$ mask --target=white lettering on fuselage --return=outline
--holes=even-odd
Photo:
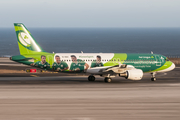
[[[144,58],[148,59],[152,57],[148,56],[140,56],[138,57],[142,59],[143,58]]]

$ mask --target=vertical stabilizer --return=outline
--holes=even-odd
[[[20,54],[22,55],[31,54],[35,54],[41,52],[45,52],[36,41],[31,34],[27,29],[22,23],[14,23],[14,25],[15,29],[18,42]]]

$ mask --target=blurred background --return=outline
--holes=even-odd
[[[1,15],[0,24],[0,56],[7,55],[15,55],[19,54],[15,32],[13,27],[13,23],[24,23],[29,30],[45,51],[50,52],[63,52],[67,53],[71,52],[79,52],[81,51],[89,53],[95,52],[126,53],[149,53],[152,51],[158,54],[162,54],[168,56],[179,56],[180,34],[180,1],[176,0],[171,1],[167,0],[120,0],[69,0],[64,1],[60,0],[26,0],[28,1],[20,0],[0,0],[0,17]]]

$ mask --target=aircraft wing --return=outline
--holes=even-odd
[[[137,69],[133,66],[131,65],[122,64],[114,66],[101,67],[97,67],[86,70],[88,71],[86,72],[94,75],[100,75],[104,77],[113,77],[117,76],[124,77],[127,79],[136,80],[141,80],[143,76],[143,71],[141,69]]]
[[[124,64],[120,64],[120,65],[111,66],[101,67],[97,67],[91,68],[87,70],[88,73],[101,74],[111,73],[115,73],[120,74],[118,73],[123,73],[128,70],[133,69],[137,69],[133,67],[134,66]]]

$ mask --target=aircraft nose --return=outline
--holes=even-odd
[[[175,67],[175,65],[172,61],[172,65],[170,66],[170,70],[173,70]]]

